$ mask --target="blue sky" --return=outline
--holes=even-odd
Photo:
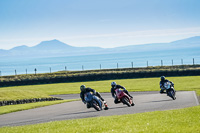
[[[42,41],[56,39],[73,46],[83,47],[84,46],[96,46],[106,48],[130,45],[164,42],[169,42],[180,39],[196,36],[200,36],[200,0],[0,0],[0,49],[8,49],[22,45],[33,46],[38,44]]]

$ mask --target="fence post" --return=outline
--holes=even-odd
[[[101,69],[101,63],[100,65],[100,71]]]
[[[147,68],[148,66],[148,60],[147,62]]]
[[[173,58],[172,60],[172,67],[173,65]]]
[[[17,72],[15,68],[15,75],[17,75]]]
[[[118,68],[118,62],[117,64],[117,70]]]
[[[67,67],[65,65],[65,71],[67,71]]]
[[[1,75],[1,70],[0,72],[0,77]]]
[[[35,76],[36,74],[37,69],[35,67],[34,72],[35,70]]]
[[[181,63],[183,66],[183,59],[181,59]]]
[[[51,72],[51,66],[50,68],[50,74]]]
[[[163,66],[163,60],[161,60],[161,66]]]
[[[27,74],[27,68],[26,70],[26,76]]]
[[[132,67],[133,69],[133,62],[131,62]]]
[[[195,65],[195,61],[193,57],[193,65]]]
[[[82,64],[82,70],[84,70],[84,66]]]

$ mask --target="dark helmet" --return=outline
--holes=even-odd
[[[86,87],[85,85],[81,85],[80,88],[81,91],[84,91]]]
[[[112,82],[111,85],[113,87],[115,87],[117,85],[116,82]]]
[[[163,81],[165,80],[165,76],[162,76],[160,77],[162,82]]]

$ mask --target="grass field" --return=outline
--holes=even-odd
[[[4,87],[0,88],[0,101],[5,100],[12,100],[28,98],[48,97],[50,95],[63,94],[67,94],[80,93],[80,85],[84,84],[88,87],[95,89],[100,92],[110,92],[111,85],[110,87],[110,85],[113,80],[104,80],[106,81],[98,81],[84,82],[64,83],[51,84],[37,85],[22,86],[10,87]],[[132,79],[128,79],[114,80],[115,81],[119,84],[124,86],[129,91],[159,91],[159,83],[160,79],[159,77],[157,78],[148,78]],[[183,77],[168,77],[166,78],[174,82],[176,91],[177,90],[181,90],[196,91],[199,96],[200,94],[200,86],[199,82],[200,80],[200,76],[187,76]]]
[[[31,125],[15,127],[6,127],[0,128],[0,133],[98,133],[136,133],[158,133],[162,132],[169,133],[199,133],[200,131],[200,106],[195,106],[197,107],[192,107],[183,109],[175,110],[163,111],[159,111],[143,113],[126,115],[91,118],[81,119],[62,121],[51,122],[47,123]]]

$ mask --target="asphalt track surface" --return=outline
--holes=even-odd
[[[194,106],[200,105],[197,99],[196,94],[194,91],[178,91],[176,94],[177,99],[173,100],[165,94],[160,94],[157,92],[130,92],[133,97],[134,102],[136,105],[132,107],[126,107],[128,106],[121,104],[123,103],[115,104],[114,103],[110,93],[101,93],[102,97],[107,101],[109,106],[109,110],[96,111],[93,108],[87,109],[85,104],[84,104],[80,101],[69,102],[60,104],[43,107],[11,113],[2,115],[0,115],[0,127],[7,126],[17,126],[33,124],[42,123],[53,121],[67,120],[72,119],[76,119],[92,117],[106,116],[117,115],[130,114],[146,112],[176,109]],[[79,94],[74,94],[70,95],[57,95],[57,97],[60,97],[64,99],[74,99],[79,98]]]

